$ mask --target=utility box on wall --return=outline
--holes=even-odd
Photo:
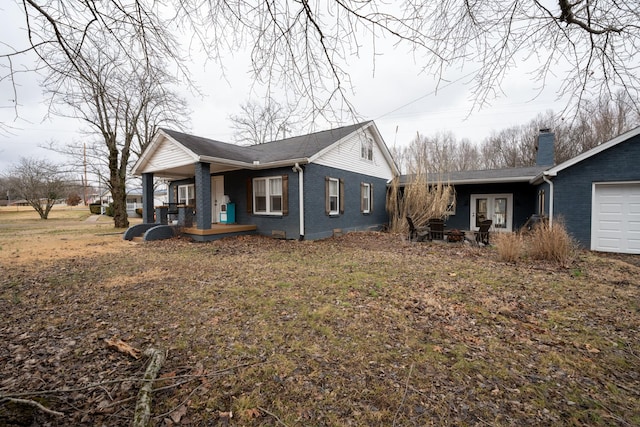
[[[220,210],[220,223],[227,224],[231,224],[235,223],[235,203],[226,203],[221,205]]]

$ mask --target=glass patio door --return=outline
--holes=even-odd
[[[513,199],[512,194],[480,194],[478,195],[471,195],[470,227],[473,231],[478,229],[482,221],[489,219],[493,221],[492,228],[496,231],[512,231],[513,204],[512,201]]]

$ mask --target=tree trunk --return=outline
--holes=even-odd
[[[110,178],[109,180],[111,193],[113,200],[113,208],[114,228],[125,228],[129,227],[128,217],[126,207],[126,175],[121,173],[121,168],[119,164],[119,157],[120,153],[115,140],[115,136],[113,136],[108,140],[109,156],[109,166]]]
[[[113,210],[114,226],[117,228],[127,228],[129,225],[128,216],[126,206],[126,195],[125,180],[116,176],[111,179],[111,190],[113,201]]]

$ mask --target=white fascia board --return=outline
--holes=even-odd
[[[545,177],[550,178],[557,176],[557,173],[551,173],[550,170],[547,170],[530,179],[529,183],[533,185],[537,185],[543,182]]]
[[[155,146],[160,142],[158,142],[163,134],[166,138],[166,134],[161,130],[154,135],[149,146],[145,149],[132,168],[132,175],[142,175],[138,171],[147,160],[151,153],[155,148]]]
[[[490,179],[482,178],[475,179],[457,180],[450,180],[446,181],[448,184],[453,185],[479,184],[505,183],[528,182],[533,178],[528,176],[524,176],[520,177],[516,177],[494,178]]]
[[[600,153],[631,138],[640,134],[640,126],[639,126],[616,137],[589,150],[562,163],[549,169],[544,175],[551,176],[556,176],[558,172],[568,168],[582,161]]]
[[[506,183],[531,182],[533,178],[526,176],[521,177],[515,177],[495,178],[491,179],[483,178],[474,179],[454,180],[438,180],[432,182],[434,183],[442,183],[450,185],[458,185],[481,184]],[[399,185],[401,186],[405,186],[412,183],[410,182],[406,182]],[[431,184],[429,181],[426,183]]]
[[[387,162],[391,167],[395,177],[400,175],[399,169],[396,164],[390,151],[376,125],[374,121],[372,121],[362,129],[370,128],[375,135],[374,135],[378,145],[384,156]]]
[[[150,144],[144,151],[132,169],[132,175],[140,175],[143,173],[139,170],[144,166],[155,151],[157,147],[161,142],[163,137],[164,138],[172,143],[184,152],[190,157],[193,158],[194,162],[198,160],[198,156],[190,150],[167,134],[167,133],[160,129],[156,134],[152,140]]]
[[[266,163],[252,164],[250,168],[256,170],[264,169],[268,169],[280,167],[294,166],[296,163],[301,164],[306,164],[310,163],[310,158],[301,158],[299,159],[289,159],[273,162]]]
[[[530,183],[535,184],[541,183],[544,179],[544,177],[552,178],[557,176],[559,172],[575,165],[580,162],[598,154],[627,140],[640,134],[640,126],[633,129],[618,136],[583,153],[549,169],[531,179]]]

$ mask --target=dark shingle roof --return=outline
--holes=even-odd
[[[248,146],[240,146],[210,139],[195,136],[167,129],[161,129],[167,134],[198,156],[211,157],[249,163],[256,161],[263,163],[269,163],[288,160],[309,158],[370,122],[365,122],[352,125],[284,139],[263,144]]]
[[[245,147],[205,138],[192,135],[167,129],[161,129],[168,135],[198,156],[221,158],[237,161],[246,162],[253,162],[255,155],[250,147]]]
[[[268,162],[291,159],[309,158],[362,127],[369,122],[366,122],[357,124],[295,137],[257,145],[251,147],[260,152],[262,162]]]
[[[452,184],[492,183],[493,182],[527,182],[534,178],[550,167],[548,166],[533,166],[531,167],[507,168],[499,169],[481,170],[463,171],[449,172],[441,174],[434,174],[428,178],[431,179]],[[401,185],[405,184],[411,181],[414,175],[402,175],[400,181]]]

